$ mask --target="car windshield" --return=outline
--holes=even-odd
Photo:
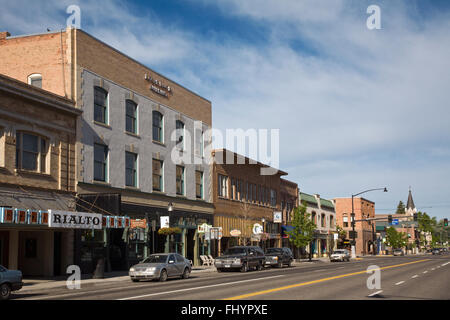
[[[278,248],[270,248],[266,250],[266,253],[281,253],[282,251],[282,249]]]
[[[244,248],[228,248],[224,253],[224,255],[242,255],[246,254],[246,249]]]
[[[152,255],[143,261],[143,263],[165,263],[167,259],[167,255]]]

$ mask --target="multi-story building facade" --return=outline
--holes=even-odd
[[[375,203],[362,197],[354,197],[353,202],[355,218],[355,230],[357,234],[355,249],[357,255],[364,255],[373,253],[376,250],[375,245],[376,237],[375,222],[371,221],[358,221],[375,217]],[[338,198],[334,200],[336,216],[336,223],[347,232],[347,239],[351,239],[348,232],[352,230],[352,198]]]
[[[259,245],[263,247],[281,247],[281,222],[274,222],[274,213],[281,213],[281,202],[280,195],[281,177],[288,174],[280,170],[275,175],[261,175],[261,169],[267,166],[227,150],[222,149],[213,151],[213,200],[215,212],[214,217],[214,227],[222,227],[222,238],[214,253],[218,254],[235,245]],[[230,164],[229,159],[233,159]]]
[[[73,264],[74,230],[49,228],[48,217],[48,210],[75,211],[75,158],[76,124],[82,110],[75,109],[73,101],[5,76],[0,74],[0,264],[12,269],[20,269],[25,276],[49,276],[65,274],[66,266]]]
[[[153,252],[174,251],[181,253],[198,265],[199,248],[204,245],[197,233],[198,224],[213,223],[209,141],[208,131],[212,123],[211,102],[120,52],[79,29],[69,28],[65,31],[35,35],[12,37],[0,32],[0,72],[12,77],[74,100],[76,107],[84,112],[77,126],[78,141],[76,145],[76,190],[78,194],[78,206],[103,214],[121,214],[131,217],[132,228],[123,230],[112,230],[106,235],[99,232],[92,237],[82,232],[76,232],[76,257],[85,271],[93,271],[96,247],[106,246],[107,269],[122,270]],[[168,236],[157,233],[161,226],[161,217],[169,217],[169,227],[177,227],[182,231]]]
[[[334,239],[334,235],[336,232],[336,221],[334,203],[329,200],[321,198],[319,194],[312,195],[307,193],[299,192],[299,204],[306,204],[307,211],[311,216],[311,220],[315,223],[316,227],[311,245],[307,249],[308,253],[311,253],[313,257],[328,257],[332,250],[336,249],[337,243]]]
[[[281,211],[282,219],[282,246],[291,248],[295,255],[297,252],[294,248],[293,244],[289,241],[289,237],[286,231],[290,230],[290,223],[292,222],[294,215],[294,210],[298,205],[298,197],[299,193],[297,184],[291,181],[285,179],[281,179],[280,188]]]

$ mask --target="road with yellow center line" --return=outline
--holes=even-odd
[[[366,274],[370,270],[365,270],[336,276],[319,279],[286,286],[261,291],[245,294],[224,299],[225,300],[235,300],[244,299],[257,296],[276,292],[290,289],[303,286],[329,281],[342,278],[349,277],[362,274]],[[379,270],[383,270],[388,269],[395,268],[427,261],[431,259],[424,259],[421,260],[405,263],[394,265],[379,268]]]

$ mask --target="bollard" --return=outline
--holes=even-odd
[[[105,259],[103,258],[99,258],[101,259],[98,259],[96,268],[93,275],[93,279],[103,279],[104,277],[105,263]]]

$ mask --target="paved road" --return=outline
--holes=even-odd
[[[361,260],[341,263],[323,263],[307,264],[295,267],[279,269],[268,269],[261,271],[252,271],[247,273],[231,272],[219,273],[213,272],[193,274],[188,280],[174,279],[163,283],[155,282],[140,282],[122,281],[84,286],[79,290],[70,290],[63,288],[46,291],[20,291],[15,294],[14,299],[42,299],[109,300],[218,300],[226,299],[237,300],[247,299],[254,300],[307,300],[311,299],[340,300],[365,299],[450,299],[450,254],[436,256],[427,255],[396,257],[365,257]],[[379,266],[381,276],[381,289],[367,289],[367,278],[373,274],[365,272],[369,266]]]

